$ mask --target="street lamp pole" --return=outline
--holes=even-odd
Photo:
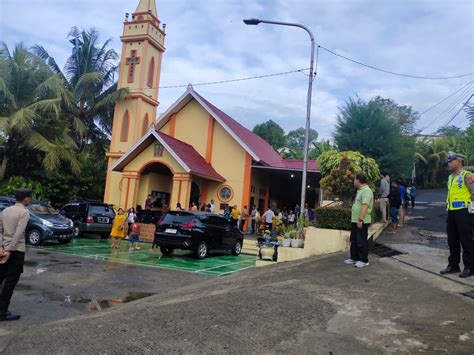
[[[300,24],[256,19],[246,19],[242,21],[247,25],[257,25],[261,23],[295,27],[298,27],[304,30],[309,34],[311,42],[311,51],[310,68],[308,88],[307,99],[307,109],[305,133],[304,154],[303,174],[302,178],[301,193],[301,198],[300,211],[302,215],[305,206],[306,194],[308,154],[309,137],[310,125],[311,109],[312,91],[312,85],[314,77],[314,62],[315,42],[314,37],[311,31],[305,26]]]

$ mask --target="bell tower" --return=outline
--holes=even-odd
[[[159,104],[158,98],[162,56],[164,52],[165,25],[160,26],[160,22],[158,18],[155,0],[140,0],[136,10],[131,16],[127,12],[123,25],[121,61],[119,71],[118,88],[128,88],[129,94],[127,98],[116,103],[113,120],[110,150],[107,154],[108,160],[108,169],[104,200],[106,203],[118,204],[118,199],[113,196],[112,191],[121,186],[122,173],[110,172],[110,167],[140,139],[156,119],[157,108]]]

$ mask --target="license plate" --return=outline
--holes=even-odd
[[[175,229],[171,229],[169,228],[165,230],[165,233],[176,234],[177,232],[177,230]]]
[[[98,223],[109,223],[109,218],[98,217],[98,219],[97,217]]]

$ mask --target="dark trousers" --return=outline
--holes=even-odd
[[[467,209],[460,209],[462,210],[448,211],[447,226],[448,245],[450,250],[449,265],[455,268],[458,268],[460,262],[461,246],[463,250],[463,261],[465,268],[474,270],[474,244],[472,232],[473,227],[474,215],[469,214]]]
[[[12,251],[9,260],[4,264],[0,264],[0,286],[2,286],[1,290],[0,299],[0,314],[7,313],[10,303],[15,287],[18,282],[23,271],[23,268],[25,256],[25,252],[16,251]]]
[[[239,221],[240,220],[236,219],[231,218],[230,223],[236,227],[239,228]]]
[[[413,209],[415,206],[415,201],[416,197],[412,196],[411,196],[410,200],[411,198],[411,205]]]
[[[364,224],[361,230],[358,228],[356,223],[352,223],[350,238],[350,258],[355,261],[360,261],[366,263],[368,262],[368,240],[367,240],[369,224]]]
[[[240,223],[239,228],[239,230],[243,232],[244,226],[246,221],[245,219],[241,219],[239,225]]]

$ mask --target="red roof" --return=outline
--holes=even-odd
[[[184,142],[170,136],[162,132],[157,132],[158,134],[163,140],[173,151],[187,166],[190,170],[190,173],[196,175],[215,180],[222,181],[226,181],[221,175],[217,173],[213,167],[194,149],[194,147]]]
[[[285,166],[280,155],[276,152],[270,144],[254,133],[243,126],[204,98],[196,92],[195,92],[216,115],[241,139],[259,158],[262,164],[268,166],[284,168]]]
[[[205,99],[195,91],[194,92],[209,108],[216,115],[238,136],[240,140],[252,150],[259,158],[261,163],[266,166],[283,169],[296,170],[303,170],[303,160],[284,160],[273,148],[269,143],[259,136],[246,128],[224,112]],[[319,171],[318,163],[314,160],[308,160],[308,171]]]
[[[302,160],[283,160],[283,161],[288,169],[293,170],[303,170],[303,165],[304,161]],[[308,163],[307,170],[316,172],[319,171],[319,166],[316,160],[308,160]]]

